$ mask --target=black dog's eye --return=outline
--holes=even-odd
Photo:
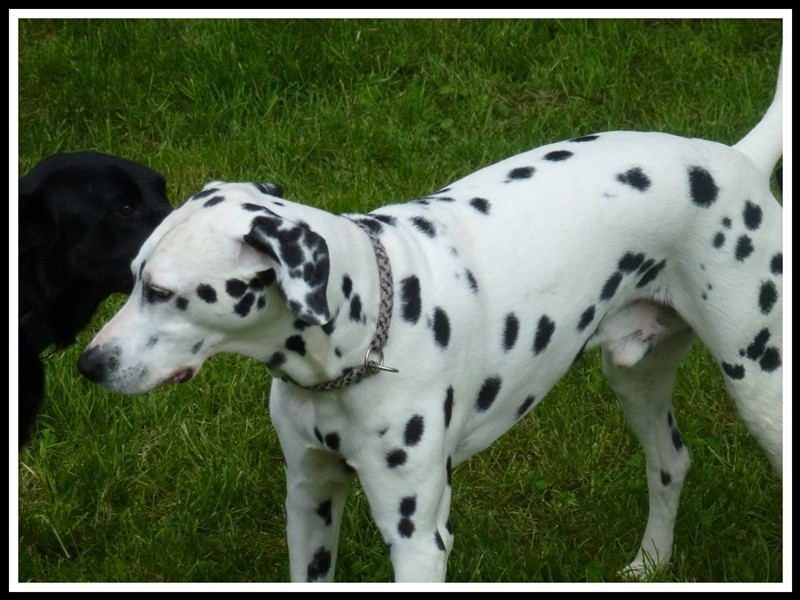
[[[149,285],[142,288],[147,302],[152,303],[166,302],[174,295],[171,291]]]
[[[121,216],[126,217],[132,216],[135,212],[135,208],[132,206],[127,204],[119,208],[117,212],[121,215]]]

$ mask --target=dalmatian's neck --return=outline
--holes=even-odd
[[[354,223],[342,217],[336,217],[329,223],[311,225],[325,239],[329,247],[331,268],[326,293],[331,319],[323,325],[311,325],[287,315],[288,309],[277,294],[269,301],[281,304],[282,313],[271,319],[269,352],[263,359],[273,376],[288,379],[304,387],[310,387],[335,380],[351,369],[363,364],[376,330],[381,304],[381,296],[377,263],[374,250],[368,236]]]

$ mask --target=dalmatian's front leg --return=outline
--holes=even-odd
[[[449,518],[451,494],[451,461],[440,452],[423,452],[416,448],[414,452],[398,447],[387,450],[381,461],[371,462],[359,469],[359,478],[370,504],[373,517],[389,550],[396,582],[444,582],[446,573],[447,559],[453,546],[453,533]]]
[[[296,582],[333,582],[342,516],[350,485],[355,476],[354,472],[338,454],[321,449],[309,449],[299,452],[285,452],[286,461],[287,494],[286,498],[287,530],[291,581]]]

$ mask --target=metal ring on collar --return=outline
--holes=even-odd
[[[378,370],[396,373],[399,372],[398,369],[390,367],[384,365],[384,358],[383,351],[369,348],[365,355],[364,365],[368,372],[374,373]],[[379,362],[371,361],[369,356],[374,352],[379,354]]]

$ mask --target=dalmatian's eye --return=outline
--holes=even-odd
[[[145,298],[148,303],[155,303],[166,302],[174,295],[172,291],[149,285],[144,287],[143,293],[144,291]]]

